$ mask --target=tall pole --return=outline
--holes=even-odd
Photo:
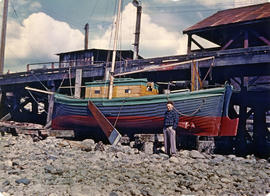
[[[121,6],[122,0],[118,0],[118,11],[116,21],[115,31],[114,40],[114,44],[112,58],[112,63],[110,75],[110,80],[108,96],[109,99],[112,99],[113,88],[114,76],[113,77],[115,67],[116,55],[117,43],[118,39],[119,25],[121,10]]]
[[[1,41],[0,58],[0,75],[4,74],[3,73],[4,65],[5,49],[6,33],[7,20],[8,10],[8,0],[4,0],[3,16],[2,25]]]
[[[84,30],[85,28],[85,38],[84,42],[85,40],[84,47],[85,45],[84,49],[87,50],[88,48],[88,40],[89,28],[89,24],[88,23],[86,24]]]
[[[133,58],[134,60],[138,59],[139,47],[140,30],[141,19],[142,7],[143,6],[138,5],[140,6],[137,6],[137,14],[136,23],[135,36],[134,49],[134,53]]]

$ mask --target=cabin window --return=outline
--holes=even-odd
[[[94,93],[96,94],[100,94],[100,90],[95,90]]]
[[[125,89],[125,93],[130,94],[131,93],[131,89]]]

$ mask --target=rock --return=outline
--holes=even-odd
[[[3,192],[2,195],[5,196],[9,196],[11,195],[7,192]]]
[[[131,141],[129,145],[130,145],[131,149],[132,148],[135,146],[135,142],[133,141]]]
[[[5,192],[11,195],[48,195],[52,196],[61,195],[81,196],[92,195],[110,195],[110,194],[139,196],[144,195],[219,195],[229,190],[233,190],[234,194],[245,195],[268,195],[270,184],[270,163],[264,159],[258,159],[252,155],[242,158],[231,155],[226,156],[214,154],[209,155],[195,151],[181,150],[177,152],[176,157],[170,157],[166,154],[149,154],[138,151],[127,146],[121,145],[114,146],[99,144],[104,147],[105,151],[99,149],[93,150],[97,145],[92,140],[76,141],[70,141],[70,148],[59,145],[63,140],[51,137],[41,141],[34,143],[31,137],[26,136],[20,137],[7,136],[1,137],[0,144],[0,192]],[[24,178],[32,182],[27,186],[19,181],[17,181]],[[80,150],[83,144],[90,146],[87,153]],[[4,148],[3,146],[8,143],[8,139],[13,145]]]
[[[169,159],[169,156],[168,155],[164,153],[161,153],[159,154],[161,158],[165,159]]]
[[[231,183],[232,180],[227,178],[221,178],[220,181],[227,184],[230,183]]]
[[[143,147],[143,151],[147,154],[153,154],[153,142],[144,142]]]
[[[94,150],[95,146],[95,144],[94,140],[90,139],[86,139],[81,142],[82,147],[81,150],[84,151],[88,152]]]
[[[105,151],[104,145],[101,141],[97,143],[94,149],[96,151]]]
[[[117,152],[115,156],[117,157],[115,158],[123,159],[126,155],[122,152]]]
[[[38,195],[42,195],[48,191],[44,188],[44,185],[40,184],[36,184],[32,186],[31,189],[31,193]]]
[[[178,159],[179,165],[183,166],[183,165],[187,164],[187,161],[184,159],[180,158]]]
[[[49,165],[44,167],[45,173],[48,173],[58,175],[62,175],[63,174],[63,170],[62,169],[54,168],[53,166]]]
[[[194,158],[195,159],[203,159],[206,157],[198,151],[194,150],[193,149],[190,153],[190,157]]]
[[[141,193],[138,189],[134,188],[132,189],[130,189],[130,195],[135,196],[140,196],[141,194]]]
[[[228,155],[227,157],[231,159],[233,159],[237,157],[234,155]]]
[[[108,195],[111,196],[118,196],[118,194],[114,192],[112,192]]]
[[[59,195],[55,193],[51,193],[47,196],[57,196]]]
[[[97,192],[99,191],[96,191],[93,187],[85,185],[78,184],[74,184],[73,186],[72,184],[71,191],[70,195],[73,196],[88,196],[89,194],[90,193],[94,195],[100,194]]]
[[[173,163],[179,163],[179,161],[177,157],[171,156],[173,157],[170,157],[169,161]]]
[[[4,187],[10,185],[10,182],[7,180],[3,182],[2,185]]]
[[[4,165],[8,167],[12,167],[13,165],[13,164],[11,160],[6,160],[5,162],[4,160]]]
[[[31,184],[30,183],[31,181],[29,179],[25,178],[20,178],[22,179],[18,179],[14,181],[18,184],[22,184],[21,183],[25,185]]]
[[[179,152],[180,156],[185,157],[189,157],[190,152],[187,150],[182,150]]]

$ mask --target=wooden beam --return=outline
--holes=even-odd
[[[46,94],[53,95],[54,93],[54,92],[42,90],[29,87],[25,87],[26,90],[28,90],[37,92]]]
[[[197,45],[201,50],[204,50],[205,48],[199,44],[196,40],[191,37],[191,41]]]
[[[49,105],[48,109],[46,122],[46,126],[45,126],[46,128],[51,127],[52,119],[53,110],[54,106],[54,95],[48,95],[48,99]]]
[[[265,43],[269,46],[270,46],[270,41],[263,36],[258,33],[257,31],[253,30],[248,30],[259,39]]]
[[[248,48],[249,46],[249,40],[248,35],[248,31],[245,31],[244,34],[244,48]]]
[[[115,77],[120,76],[132,74],[143,72],[150,71],[156,71],[162,69],[164,69],[170,67],[182,65],[189,64],[193,62],[196,62],[209,60],[214,58],[213,55],[212,57],[208,57],[197,59],[185,61],[183,62],[173,63],[166,65],[152,65],[151,67],[147,67],[143,69],[139,70],[133,71],[128,72],[120,73],[114,75]]]
[[[82,76],[82,69],[76,69],[75,85],[75,92],[74,97],[79,99],[80,97],[81,99],[81,92]]]
[[[192,35],[190,34],[188,34],[188,41],[187,50],[187,54],[190,54],[191,52],[192,39]]]
[[[224,45],[221,49],[221,50],[225,50],[226,49],[238,38],[241,34],[241,32],[240,32],[237,34]]]
[[[115,145],[120,141],[121,137],[121,135],[116,129],[103,114],[90,99],[88,102],[88,108],[91,112],[91,113],[106,136],[111,144],[114,145]]]

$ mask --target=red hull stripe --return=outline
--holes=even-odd
[[[178,132],[185,134],[188,134],[204,136],[235,136],[237,132],[238,119],[230,119],[224,116],[222,117],[209,117],[194,116],[190,117],[181,117],[178,126]],[[137,129],[154,130],[161,131],[163,127],[163,117],[156,117],[134,116],[123,116],[118,118],[116,117],[108,117],[108,120],[114,125],[117,118],[116,129],[117,127],[122,134],[128,133],[124,130]],[[53,119],[52,126],[53,129],[67,129],[79,127],[99,127],[96,121],[93,117],[87,116],[81,116],[72,115],[68,116],[63,116]],[[190,122],[196,126],[194,128],[186,129],[186,122]]]

